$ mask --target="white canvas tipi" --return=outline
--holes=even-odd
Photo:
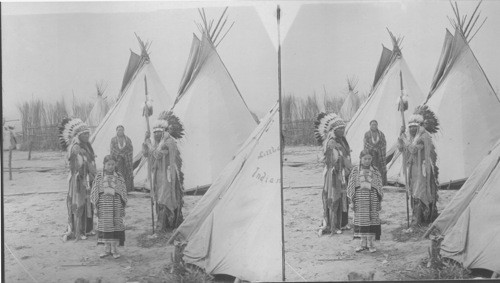
[[[500,208],[498,204],[500,200],[500,139],[487,154],[470,175],[468,179],[450,202],[433,223],[425,235],[431,234],[444,238],[441,243],[440,252],[443,257],[450,258],[462,264],[464,268],[471,269],[477,268],[486,269],[500,274],[500,258],[498,254],[500,247]]]
[[[152,102],[154,113],[159,113],[170,108],[173,104],[173,97],[168,94],[153,66],[147,52],[148,45],[143,42],[138,37],[142,50],[141,56],[131,51],[129,62],[124,77],[121,90],[118,98],[114,105],[108,112],[92,135],[90,140],[96,155],[96,164],[98,168],[102,167],[103,158],[110,153],[110,146],[111,138],[116,135],[116,126],[123,125],[125,129],[125,133],[131,140],[133,145],[135,160],[140,159],[141,155],[142,145],[147,126],[142,107],[146,101],[145,90],[145,77],[147,81],[148,99]]]
[[[439,179],[440,184],[452,182],[463,181],[468,178],[474,168],[486,154],[491,147],[500,137],[500,102],[481,67],[460,30],[456,29],[454,36],[447,30],[442,54],[436,70],[428,99],[426,103],[436,114],[440,122],[441,131],[434,139],[438,155]]]
[[[347,122],[351,120],[351,119],[355,114],[360,105],[360,99],[358,95],[358,93],[355,89],[357,82],[358,81],[353,78],[349,79],[347,79],[348,89],[348,93],[342,106],[340,110],[340,116]]]
[[[475,167],[487,153],[500,136],[500,101],[476,58],[473,53],[464,34],[470,34],[464,31],[463,26],[455,25],[455,35],[452,35],[447,29],[441,55],[433,79],[428,97],[425,103],[436,115],[440,123],[440,132],[433,137],[438,156],[437,163],[439,170],[439,184],[443,185],[463,182],[468,178]],[[400,160],[388,169],[388,181],[395,180],[403,183]]]
[[[180,118],[185,130],[185,135],[179,146],[183,158],[184,186],[186,191],[208,187],[219,174],[227,163],[232,160],[236,151],[243,143],[256,126],[257,124],[229,73],[215,49],[214,43],[207,28],[203,33],[201,42],[194,34],[191,50],[178,93],[176,101],[172,110]]]
[[[250,282],[261,281],[273,282],[282,280],[282,268],[283,260],[282,253],[281,206],[280,149],[279,104],[277,103],[261,122],[238,151],[235,157],[224,169],[206,193],[174,233],[169,243],[177,242],[185,245],[183,258],[185,262],[197,265],[210,274],[227,274]]]
[[[372,90],[369,96],[366,100],[359,108],[356,113],[346,127],[346,138],[350,145],[352,151],[351,155],[354,162],[358,162],[357,157],[363,148],[364,135],[369,129],[369,123],[373,120],[377,120],[379,129],[385,134],[388,149],[395,144],[399,135],[402,124],[401,112],[398,109],[398,100],[401,95],[401,82],[400,75],[401,73],[405,95],[408,101],[409,109],[413,109],[424,101],[424,97],[412,74],[409,69],[407,64],[403,57],[399,47],[400,41],[390,34],[393,41],[393,49],[392,51],[384,47],[382,53],[376,72]],[[407,111],[405,113],[405,120],[412,114]]]
[[[107,101],[107,97],[103,97],[106,87],[107,86],[104,86],[102,82],[97,84],[96,83],[97,95],[97,99],[94,105],[87,118],[86,123],[91,129],[93,129],[97,127],[100,123],[100,121],[102,121],[109,110],[109,105]]]

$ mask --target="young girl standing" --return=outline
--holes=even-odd
[[[104,158],[104,167],[103,172],[99,172],[96,177],[91,193],[91,200],[96,209],[95,213],[98,217],[97,237],[98,245],[104,245],[104,252],[100,254],[101,258],[112,255],[115,259],[121,257],[117,250],[117,246],[123,246],[125,239],[125,228],[123,219],[125,215],[125,206],[127,202],[127,196],[125,183],[123,177],[116,170],[116,161],[110,154]]]
[[[363,150],[360,155],[360,165],[353,167],[348,183],[347,194],[353,205],[354,217],[354,238],[360,238],[360,244],[356,249],[356,253],[367,249],[371,252],[375,252],[376,249],[373,243],[374,240],[380,240],[381,230],[381,223],[379,215],[381,208],[381,201],[383,196],[382,187],[382,178],[380,172],[371,165],[373,154],[368,150]]]

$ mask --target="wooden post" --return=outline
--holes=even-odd
[[[151,158],[152,157],[148,156],[148,175],[150,182],[150,193],[151,207],[152,227],[152,231],[153,235],[155,234],[154,213],[154,199],[153,201],[154,190],[152,178],[151,166],[152,166],[151,162]],[[146,99],[145,100],[145,112],[143,113],[145,117],[147,126],[147,130],[150,134],[151,135],[149,119],[149,109],[147,109],[148,95],[147,81],[147,77],[145,75],[144,79],[145,85],[145,95]]]
[[[13,148],[12,150],[12,146],[11,144],[9,151],[9,180],[12,180],[12,154]]]
[[[31,139],[30,137],[29,146],[28,160],[31,160],[31,156],[33,141]]]
[[[281,10],[279,4],[276,11],[277,21],[278,43],[278,100],[281,101],[282,97],[282,92],[281,69],[281,47],[280,28],[280,24]],[[284,205],[283,186],[282,181],[280,185],[281,211],[281,230],[282,252],[282,281],[286,281],[285,272],[286,274],[285,265],[285,252],[284,219]],[[280,177],[283,181],[283,166],[282,168],[283,160],[283,155],[284,151],[280,141]],[[283,110],[279,109],[279,118],[280,128],[281,130],[282,115],[282,111]],[[278,136],[281,142],[281,135]]]

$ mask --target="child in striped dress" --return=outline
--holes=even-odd
[[[374,240],[380,240],[381,230],[381,223],[379,215],[381,208],[381,201],[383,196],[382,187],[382,178],[380,172],[371,164],[373,155],[371,151],[367,150],[363,150],[360,155],[360,165],[354,167],[349,177],[347,192],[348,197],[353,205],[354,217],[354,238],[360,238],[360,245],[356,248],[356,252],[360,252],[367,249],[371,252],[375,252],[376,249],[373,243]]]
[[[91,200],[94,205],[95,209],[94,215],[98,215],[98,220],[97,235],[98,245],[104,245],[104,251],[100,255],[101,258],[112,255],[115,259],[121,257],[117,250],[117,246],[123,246],[125,239],[125,228],[123,219],[125,215],[125,206],[127,202],[127,196],[125,182],[120,173],[116,172],[116,160],[110,154],[104,158],[104,167],[103,172],[99,172],[96,177],[91,192]]]

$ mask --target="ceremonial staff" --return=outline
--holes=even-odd
[[[151,135],[149,119],[150,118],[148,117],[152,115],[153,111],[152,105],[148,105],[148,93],[147,82],[147,78],[145,75],[144,79],[145,85],[145,104],[143,110],[143,116],[145,116],[147,126],[147,130],[150,135]],[[152,226],[152,230],[153,234],[155,233],[154,216],[154,204],[153,199],[154,191],[152,178],[151,169],[151,160],[148,154],[148,167],[147,165],[148,172],[148,176],[150,184],[150,190],[151,208]]]
[[[400,100],[398,105],[398,109],[401,113],[402,123],[402,129],[404,129],[405,129],[405,120],[404,113],[408,108],[408,103],[409,102],[405,101],[404,94],[404,88],[403,83],[402,72],[400,69],[400,75],[399,73],[400,79],[401,93]],[[406,155],[402,154],[403,158],[402,167],[405,181],[406,201],[407,223],[407,228],[411,227],[410,226],[409,221],[409,191],[408,176],[406,164]],[[402,130],[401,133],[402,134],[405,132]]]

